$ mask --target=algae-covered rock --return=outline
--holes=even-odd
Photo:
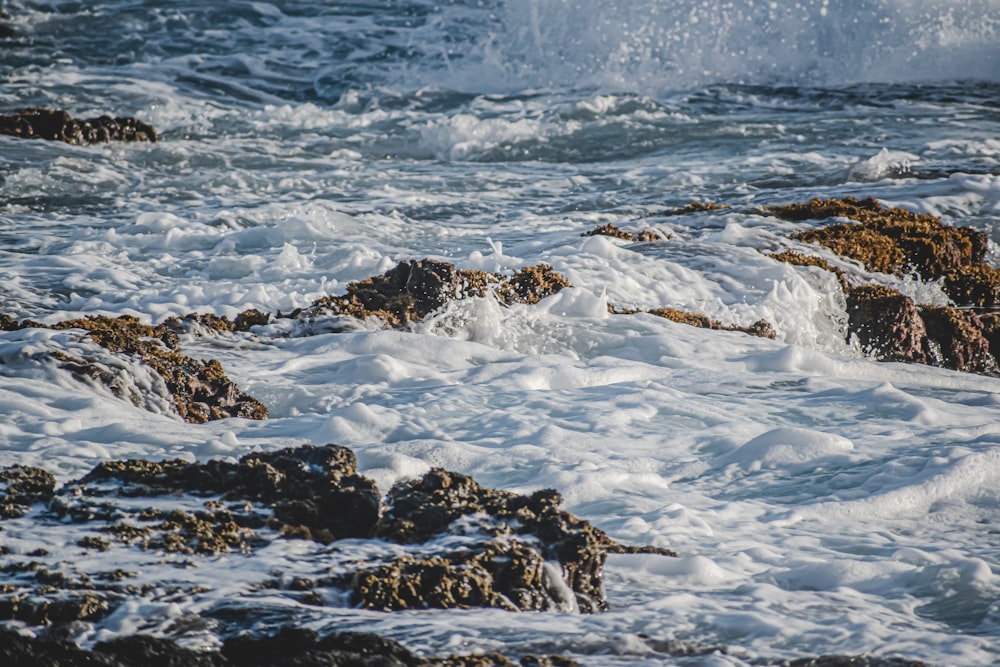
[[[990,352],[990,345],[984,334],[984,326],[975,313],[950,307],[932,306],[921,306],[920,311],[931,345],[930,356],[937,365],[956,370],[984,374],[996,374],[998,370],[997,361]]]
[[[372,481],[357,474],[356,458],[351,450],[335,445],[307,446],[246,455],[236,463],[214,460],[205,463],[174,460],[156,462],[139,459],[103,462],[78,481],[66,486],[78,497],[113,494],[125,497],[168,495],[182,492],[205,496],[219,496],[225,501],[248,500],[263,502],[264,506],[237,514],[218,509],[195,513],[176,511],[167,515],[154,515],[161,523],[144,527],[145,532],[126,531],[119,539],[129,542],[141,539],[146,546],[161,546],[169,551],[209,553],[247,546],[254,537],[245,527],[267,525],[285,534],[327,543],[345,537],[363,537],[370,534],[378,518],[380,494]],[[59,510],[68,515],[72,509],[66,508]]]
[[[558,508],[562,498],[555,490],[542,490],[528,496],[482,487],[470,477],[434,468],[420,478],[396,485],[387,494],[386,509],[374,532],[375,536],[405,544],[424,542],[447,532],[459,518],[485,514],[500,543],[507,539],[508,534],[522,537],[520,543],[538,550],[540,561],[556,561],[561,568],[564,585],[575,595],[577,608],[586,612],[600,611],[607,607],[602,585],[602,570],[608,552],[630,552],[629,548],[620,546],[594,526]],[[533,609],[540,603],[552,609],[564,604],[540,575],[531,558],[522,558],[523,569],[517,583],[498,585],[496,568],[488,564],[500,547],[482,547],[485,556],[472,556],[479,570],[473,578],[483,578],[482,572],[491,573],[492,583],[478,585],[479,594],[496,603],[489,606],[505,606],[508,600],[519,608]],[[436,562],[438,570],[471,568],[472,561],[453,560],[446,563]],[[489,597],[492,593],[510,591],[514,586],[518,593],[503,600]],[[381,572],[386,578],[397,579],[402,570],[397,566]],[[522,539],[529,536],[535,538],[539,546]],[[667,555],[675,555],[667,549],[654,551]],[[434,601],[445,599],[435,594]]]
[[[611,223],[598,226],[593,229],[583,233],[582,236],[607,236],[620,239],[631,242],[650,242],[660,240],[664,237],[652,230],[642,230],[638,232],[632,232],[621,229]]]
[[[510,276],[474,270],[458,270],[451,263],[426,260],[402,262],[384,274],[349,284],[345,295],[321,298],[308,308],[294,314],[301,317],[310,317],[322,314],[339,314],[361,319],[376,317],[392,327],[400,327],[420,320],[452,300],[473,296],[483,297],[492,292],[503,306],[518,303],[532,304],[559,291],[570,283],[546,264],[523,268]]]
[[[0,115],[0,134],[24,138],[35,138],[53,140],[78,145],[115,141],[132,142],[156,142],[158,138],[155,129],[149,125],[132,117],[122,117],[114,118],[107,116],[79,120],[72,118],[66,111],[34,108],[17,111],[12,114]]]
[[[914,271],[925,280],[937,279],[952,271],[982,263],[989,241],[984,233],[968,228],[945,225],[937,216],[912,212],[902,208],[885,208],[874,199],[860,200],[848,197],[843,199],[814,199],[807,203],[766,207],[773,215],[788,220],[820,220],[836,217],[857,221],[853,223],[839,223],[798,233],[793,236],[796,240],[824,245],[840,255],[860,261],[868,270],[900,275]]]
[[[770,258],[795,266],[816,267],[835,274],[842,288],[846,293],[850,288],[850,284],[844,271],[838,267],[832,265],[824,259],[811,255],[807,255],[791,250],[785,250],[781,252],[769,254]]]
[[[47,325],[27,320],[18,323],[9,317],[5,329],[44,328],[59,330],[81,329],[87,332],[91,340],[111,352],[137,359],[150,368],[163,380],[178,414],[186,421],[199,423],[231,417],[262,419],[267,418],[267,409],[262,403],[240,390],[226,375],[220,363],[215,360],[199,360],[182,354],[179,349],[179,335],[168,325],[152,326],[141,323],[137,318],[129,316],[114,318],[103,316],[90,316]],[[117,395],[141,406],[143,397],[134,396],[132,387],[120,380],[119,373],[85,358],[57,351],[53,356],[60,361],[62,366],[81,379],[88,378],[104,385]]]
[[[725,325],[702,314],[673,308],[656,308],[647,310],[620,308],[609,306],[609,312],[618,315],[645,312],[678,323],[701,328],[716,330],[740,332],[759,337],[771,339],[776,339],[776,331],[770,323],[762,319],[747,326],[733,325]]]

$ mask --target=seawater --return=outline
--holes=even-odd
[[[294,337],[277,325],[252,337],[186,339],[186,353],[219,359],[239,385],[269,406],[272,419],[192,425],[129,405],[30,359],[66,333],[7,334],[0,341],[0,464],[42,465],[66,480],[111,457],[206,459],[306,443],[347,444],[382,489],[438,465],[515,492],[557,487],[568,509],[625,542],[674,548],[682,557],[612,556],[605,574],[610,611],[600,614],[518,614],[490,610],[376,614],[339,605],[294,608],[247,591],[256,574],[234,556],[216,570],[217,587],[200,600],[123,609],[80,634],[83,643],[135,631],[164,632],[178,616],[252,603],[316,628],[379,631],[424,654],[482,651],[566,653],[589,665],[650,663],[725,665],[829,653],[899,655],[942,665],[988,665],[1000,661],[1000,441],[998,379],[925,367],[875,363],[845,339],[845,304],[831,275],[777,263],[763,253],[796,246],[786,237],[801,226],[761,215],[759,206],[821,197],[868,196],[996,235],[1000,212],[1000,4],[994,0],[819,0],[794,3],[549,0],[165,3],[161,2],[7,2],[15,36],[2,43],[0,111],[35,106],[64,108],[76,116],[135,115],[161,131],[159,144],[81,147],[0,137],[0,296],[5,314],[52,322],[84,314],[135,314],[151,322],[190,312],[289,311],[408,259],[436,258],[467,268],[507,271],[545,261],[574,285],[538,306],[502,308],[490,300],[458,301],[407,333],[369,329]],[[690,328],[650,316],[609,316],[607,307],[677,307],[731,324],[767,319],[779,331],[776,341]],[[629,230],[655,228],[670,240],[638,245],[580,234],[608,221]],[[260,555],[275,571],[302,569],[303,546],[290,543]],[[729,648],[726,653],[672,659],[658,649],[671,641]],[[900,278],[897,288],[924,303],[947,303],[938,286]],[[679,216],[664,214],[693,200],[728,203],[728,210]],[[49,551],[72,550],[56,536],[38,536]]]

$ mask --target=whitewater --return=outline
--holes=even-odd
[[[875,362],[846,337],[846,304],[833,273],[773,261],[767,253],[806,247],[788,237],[804,225],[767,216],[760,207],[826,197],[870,197],[989,234],[989,263],[999,265],[1000,221],[1000,0],[718,1],[510,0],[160,3],[149,0],[15,0],[3,6],[14,35],[0,41],[0,113],[30,107],[64,108],[75,116],[130,115],[153,124],[158,143],[82,146],[0,137],[0,313],[50,323],[86,315],[134,315],[151,324],[189,313],[290,312],[404,261],[429,258],[502,274],[545,262],[573,285],[535,305],[503,307],[490,297],[458,300],[402,332],[369,322],[302,329],[285,320],[229,336],[185,336],[185,354],[219,360],[233,381],[268,407],[270,419],[185,423],[156,395],[140,408],[39,359],[48,351],[89,345],[71,332],[36,329],[0,333],[0,465],[41,465],[65,482],[112,458],[209,460],[305,444],[347,445],[381,490],[437,467],[470,475],[483,485],[523,493],[555,487],[566,508],[622,542],[674,549],[680,556],[611,555],[604,580],[610,610],[594,614],[481,610],[372,612],[331,596],[320,608],[249,590],[264,571],[311,577],[326,571],[337,550],[295,539],[270,546],[252,561],[230,553],[169,575],[211,582],[199,599],[152,598],[75,629],[82,645],[137,631],[166,634],[195,647],[214,648],[205,625],[176,622],[245,604],[268,610],[274,627],[290,620],[312,628],[378,632],[419,653],[562,653],[585,665],[668,664],[734,666],[827,654],[898,656],[941,666],[1000,664],[1000,379],[917,365]],[[778,332],[774,340],[686,326],[647,314],[612,316],[607,308],[680,308],[740,326],[765,318]],[[87,566],[67,535],[8,533],[0,539],[21,554],[40,548]],[[948,304],[939,284],[880,276],[921,303]],[[641,243],[581,234],[608,222],[627,230],[653,229],[661,240]],[[727,204],[727,209],[672,214],[693,201]],[[721,649],[679,657],[673,648],[684,643]],[[135,557],[151,581],[156,562]]]

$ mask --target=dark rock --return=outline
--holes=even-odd
[[[339,314],[361,319],[376,317],[393,327],[400,327],[420,320],[452,300],[472,296],[483,297],[492,292],[503,305],[518,303],[533,304],[567,286],[568,282],[550,267],[544,264],[533,267],[525,267],[509,277],[494,273],[468,270],[457,270],[453,264],[426,259],[421,261],[402,262],[384,274],[349,284],[346,295],[324,297],[305,310],[296,312],[297,316],[311,317],[322,314]]]
[[[116,318],[101,316],[90,317],[65,321],[49,326],[27,321],[19,323],[18,328],[34,327],[57,329],[84,329],[94,342],[115,353],[138,358],[157,373],[164,381],[178,414],[188,422],[199,423],[231,417],[264,419],[268,416],[266,406],[240,390],[226,375],[220,363],[215,360],[200,360],[185,356],[179,352],[179,339],[175,330],[163,325],[155,327],[143,324],[136,317],[124,316]],[[103,384],[120,396],[142,405],[130,390],[123,390],[117,374],[92,361],[75,357],[64,353],[56,353],[55,357],[61,361],[63,366],[79,378],[88,378]]]
[[[323,542],[349,537],[364,537],[370,534],[378,518],[380,495],[373,482],[357,474],[356,458],[351,450],[335,445],[284,448],[274,452],[248,454],[236,464],[215,460],[204,463],[190,463],[180,460],[156,462],[137,460],[103,462],[67,488],[85,495],[102,495],[106,481],[118,482],[114,492],[126,497],[168,495],[181,492],[219,496],[228,501],[244,499],[263,501],[271,511],[271,518],[240,516],[219,509],[193,514],[177,511],[166,517],[154,531],[171,536],[153,539],[148,529],[118,523],[111,528],[122,541],[137,541],[175,551],[211,553],[233,547],[246,548],[253,535],[246,530],[248,524],[269,525],[279,531]]]
[[[777,663],[777,667],[931,667],[925,662],[895,657],[883,658],[871,656],[820,656],[812,658],[801,658]]]
[[[0,519],[20,517],[27,513],[30,505],[37,503],[47,503],[55,493],[55,478],[48,472],[39,468],[18,465],[14,465],[0,469]]]
[[[65,640],[22,636],[12,630],[0,629],[0,663],[7,667],[119,667],[120,663],[109,656],[83,650],[73,643]]]
[[[387,495],[387,507],[375,530],[375,536],[405,544],[426,541],[447,531],[457,519],[483,513],[492,520],[496,534],[513,534],[538,538],[541,560],[554,560],[560,563],[565,584],[572,590],[581,611],[592,612],[607,608],[602,585],[602,570],[608,551],[620,547],[603,532],[557,507],[562,499],[555,490],[543,490],[526,497],[506,491],[484,488],[467,476],[434,468],[421,478],[395,485]],[[541,601],[550,607],[559,603],[525,557],[523,573],[528,576],[515,586],[528,593],[519,593],[510,601],[517,605],[523,603],[532,608]],[[486,561],[496,555],[488,552],[477,564],[481,571],[496,573]],[[384,572],[390,578],[407,569],[398,567]],[[491,587],[495,593],[505,590],[494,578]],[[482,595],[489,599],[490,587],[479,585]],[[676,555],[666,550],[660,550],[665,555]],[[469,563],[452,563],[463,567]],[[506,590],[512,590],[515,584],[510,584]]]
[[[176,332],[187,332],[193,329],[197,325],[216,332],[244,332],[257,325],[266,325],[270,319],[270,314],[254,309],[249,309],[238,314],[235,319],[231,321],[225,316],[219,316],[212,314],[203,314],[193,313],[180,317],[170,317],[160,325]]]
[[[890,288],[878,285],[864,285],[849,290],[847,297],[847,309],[850,333],[857,337],[862,350],[880,360],[929,364],[927,333],[922,319],[912,299]]]
[[[0,620],[14,620],[23,622],[29,625],[43,625],[67,623],[79,620],[94,621],[104,617],[112,611],[113,607],[106,598],[94,592],[89,592],[82,594],[60,594],[54,597],[23,594],[0,598]]]
[[[631,232],[620,229],[610,222],[602,226],[598,226],[591,230],[583,233],[582,236],[593,236],[600,235],[613,237],[632,242],[650,242],[660,240],[665,238],[656,232],[649,230],[643,230],[639,232]]]
[[[54,140],[77,145],[114,141],[134,142],[139,141],[157,142],[157,133],[151,126],[136,119],[127,117],[113,118],[106,116],[81,120],[73,119],[66,111],[43,109],[25,109],[9,115],[0,115],[0,134],[26,138],[36,138]]]
[[[133,635],[99,643],[94,646],[93,655],[103,654],[115,659],[118,663],[131,667],[225,667],[230,663],[219,653],[186,649],[167,639],[140,635]]]
[[[374,635],[358,633],[335,633],[321,638],[312,630],[293,628],[284,628],[275,635],[262,637],[238,637],[225,640],[221,653],[231,664],[243,667],[359,667],[363,666],[380,667],[413,667],[421,663],[407,649],[395,641]]]
[[[950,307],[922,306],[919,311],[932,346],[930,356],[935,365],[961,371],[985,374],[996,374],[998,370],[997,361],[991,353],[989,343],[985,337],[983,325],[975,313]]]

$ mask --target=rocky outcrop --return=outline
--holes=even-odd
[[[231,417],[262,419],[267,418],[267,409],[261,402],[243,392],[227,376],[217,360],[199,360],[182,354],[179,345],[179,337],[174,323],[152,326],[141,323],[138,318],[127,316],[112,318],[101,316],[90,316],[47,325],[29,320],[18,322],[7,316],[0,320],[0,329],[7,330],[42,328],[58,330],[80,329],[86,332],[91,340],[107,350],[125,357],[138,359],[161,377],[180,417],[189,422],[198,423]],[[133,395],[117,374],[94,360],[59,351],[53,354],[62,367],[70,371],[79,379],[99,382],[120,397],[142,406],[142,397]],[[248,315],[245,321],[252,322],[257,315]],[[241,322],[242,314],[236,321]]]
[[[58,516],[87,521],[100,515],[92,509],[109,495],[118,497],[161,496],[182,493],[216,498],[203,512],[153,510],[121,518],[106,530],[122,542],[150,545],[172,551],[214,553],[234,548],[245,551],[253,540],[252,529],[265,526],[289,537],[306,538],[325,543],[344,538],[369,536],[378,518],[380,495],[373,482],[357,474],[356,458],[349,449],[329,444],[322,447],[306,446],[244,456],[236,463],[214,460],[202,464],[175,460],[156,462],[139,459],[101,463],[79,480],[65,486],[50,507]],[[228,504],[238,510],[223,509]],[[134,530],[138,523],[144,528]]]
[[[461,590],[491,606],[530,610],[564,609],[568,606],[592,613],[607,608],[601,581],[606,553],[639,551],[618,544],[597,528],[558,508],[562,498],[555,490],[543,490],[527,496],[481,487],[471,477],[436,469],[419,478],[396,486],[388,493],[387,508],[373,533],[378,537],[405,544],[426,542],[449,531],[463,519],[485,517],[481,520],[461,524],[460,530],[478,532],[484,537],[481,543],[425,563],[433,569],[433,575],[421,584],[427,595],[406,588],[407,574],[415,566],[411,560],[403,560],[376,571],[362,572],[354,588],[357,598],[365,607],[398,609],[439,605],[454,597],[454,591]],[[561,570],[561,581],[545,569],[545,561],[557,562]],[[677,555],[669,550],[646,549],[664,555]],[[564,599],[568,590],[575,600]],[[462,593],[461,606],[469,603]]]
[[[249,454],[236,461],[212,460],[204,463],[135,459],[104,462],[55,491],[52,478],[44,470],[15,466],[0,470],[0,480],[8,480],[3,506],[15,507],[6,520],[31,522],[31,530],[59,531],[72,526],[75,548],[108,553],[107,561],[124,549],[152,554],[153,559],[241,554],[246,557],[279,539],[306,539],[326,544],[338,543],[343,563],[317,579],[263,580],[259,587],[282,591],[305,604],[322,605],[324,598],[316,588],[337,588],[362,607],[386,612],[405,609],[495,607],[508,610],[600,611],[608,607],[601,582],[607,553],[676,554],[664,548],[621,546],[591,524],[560,509],[561,496],[551,489],[525,496],[483,487],[467,476],[438,469],[393,487],[383,502],[373,482],[358,474],[355,454],[342,446],[304,446]],[[81,572],[41,551],[26,562],[24,553],[0,566],[10,583],[0,589],[0,618],[41,625],[100,618],[125,600],[146,594],[129,583],[130,572]],[[199,583],[186,579],[179,590],[196,595]]]
[[[481,271],[456,269],[453,264],[426,259],[402,262],[384,274],[349,284],[345,295],[324,297],[308,308],[291,313],[293,317],[307,318],[319,315],[346,315],[357,319],[378,318],[391,327],[401,327],[420,320],[452,300],[473,296],[482,297],[492,293],[504,306],[518,303],[533,304],[569,285],[565,278],[545,264],[523,268],[510,276]]]
[[[24,515],[32,504],[46,502],[54,495],[56,481],[53,475],[39,468],[18,465],[14,465],[0,470],[0,519],[19,517]]]
[[[54,140],[76,145],[100,143],[113,141],[134,142],[156,142],[158,138],[155,129],[149,125],[132,117],[122,117],[114,118],[106,116],[80,120],[74,119],[65,111],[33,108],[18,111],[12,114],[0,115],[0,134],[24,138],[33,138]]]
[[[608,223],[604,225],[598,226],[591,230],[583,233],[582,236],[607,236],[620,239],[631,242],[650,242],[669,238],[651,230],[643,230],[636,232],[632,232],[620,229],[612,223]]]
[[[944,291],[956,304],[970,309],[917,304],[894,288],[874,283],[852,285],[845,272],[822,259],[788,250],[769,256],[792,265],[815,266],[835,273],[846,295],[849,333],[865,352],[881,360],[928,364],[968,372],[994,375],[1000,371],[996,357],[1000,345],[992,315],[985,324],[973,309],[994,307],[1000,300],[1000,271],[983,263],[988,242],[984,233],[967,228],[944,225],[938,217],[897,208],[886,208],[873,199],[815,199],[807,203],[767,207],[770,213],[787,220],[847,218],[856,222],[839,222],[793,235],[797,240],[822,244],[842,256],[861,262],[867,270],[903,276],[912,272],[924,280],[940,280]]]

